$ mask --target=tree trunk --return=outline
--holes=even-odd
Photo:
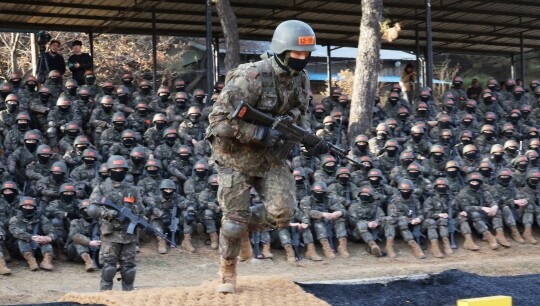
[[[37,76],[37,69],[38,61],[38,57],[37,55],[38,51],[36,47],[37,42],[36,41],[36,34],[34,33],[30,33],[31,58],[32,68],[32,74],[33,76]]]
[[[362,0],[362,14],[360,28],[360,33],[354,78],[353,92],[351,104],[349,131],[350,142],[354,142],[354,137],[360,134],[365,134],[370,130],[372,122],[374,100],[378,86],[379,62],[381,39],[380,25],[382,21],[382,15],[383,5],[382,0]]]
[[[226,71],[237,67],[240,63],[240,44],[238,31],[237,20],[229,0],[216,0],[216,6],[217,10],[220,20],[222,26],[225,43],[226,52],[224,60],[225,67]]]
[[[11,39],[9,48],[11,63],[11,73],[18,73],[19,71],[18,67],[17,48],[18,43],[20,35],[20,33],[11,33]]]

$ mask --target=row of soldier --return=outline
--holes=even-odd
[[[93,188],[112,173],[105,161],[111,156],[123,156],[128,166],[126,181],[139,187],[144,210],[154,222],[155,226],[166,232],[172,216],[171,205],[161,209],[155,199],[162,196],[164,200],[175,198],[175,203],[184,203],[181,213],[184,249],[193,253],[191,242],[192,224],[200,224],[210,236],[212,248],[217,248],[217,230],[220,211],[214,196],[219,185],[206,161],[210,148],[203,142],[205,118],[212,103],[204,104],[204,93],[196,90],[192,99],[176,85],[175,101],[163,98],[164,86],[158,90],[158,96],[151,94],[151,85],[143,80],[132,95],[127,82],[115,90],[112,83],[104,82],[99,96],[95,87],[86,97],[86,87],[77,88],[78,96],[66,99],[74,83],[66,82],[65,92],[58,94],[56,114],[73,112],[73,117],[64,120],[54,131],[50,129],[58,119],[54,117],[44,125],[36,124],[38,116],[32,111],[25,121],[24,112],[8,107],[4,113],[11,115],[16,112],[16,129],[8,129],[4,141],[6,170],[3,181],[18,187],[1,189],[15,194],[35,196],[34,206],[40,210],[55,200],[70,200],[62,194],[70,194],[62,184],[71,184],[75,198],[84,199],[90,196]],[[515,158],[527,159],[525,172],[537,166],[538,145],[537,134],[512,131],[514,135],[493,133],[491,140],[496,144],[504,140],[504,146],[477,142],[483,136],[488,139],[490,129],[483,127],[479,138],[474,130],[462,130],[446,112],[448,107],[423,121],[401,116],[402,101],[396,117],[392,117],[391,98],[383,109],[375,108],[379,123],[374,125],[373,138],[362,135],[355,137],[350,157],[357,162],[349,164],[332,156],[324,156],[319,160],[302,154],[302,149],[292,161],[297,173],[304,173],[301,188],[306,194],[297,194],[301,208],[290,232],[279,231],[279,236],[289,258],[300,258],[288,246],[296,227],[302,234],[302,241],[307,247],[306,258],[320,259],[315,250],[312,229],[323,247],[324,254],[331,258],[336,248],[343,256],[347,256],[347,239],[364,239],[374,254],[383,254],[375,243],[366,238],[366,228],[355,230],[354,211],[362,203],[376,203],[381,210],[375,209],[370,216],[378,215],[379,219],[367,221],[368,227],[384,227],[388,254],[392,256],[392,226],[398,226],[400,234],[408,241],[416,255],[421,254],[404,229],[403,220],[389,221],[396,209],[388,210],[393,188],[404,182],[402,190],[415,190],[411,198],[418,199],[417,217],[407,216],[414,225],[422,223],[432,239],[433,234],[424,213],[424,202],[437,194],[425,179],[433,180],[441,176],[451,179],[446,170],[455,168],[463,176],[477,171],[493,185],[497,173],[504,165],[523,169],[524,162],[514,162]],[[338,146],[347,147],[346,125],[348,114],[348,98],[340,93],[313,105],[312,127],[319,130],[317,134]],[[83,215],[85,207],[77,206],[81,211],[64,212],[63,239],[54,239],[60,251],[65,250],[69,221]],[[413,118],[422,118],[422,112],[437,108],[430,96],[426,103],[423,90]],[[307,209],[309,202],[317,198],[333,203],[324,210]],[[384,187],[372,185],[372,191],[366,182],[378,181],[367,177],[373,167],[380,169],[379,181]],[[270,257],[270,235],[262,233],[263,256]],[[461,185],[445,184],[451,190],[462,189],[465,179],[456,174]],[[209,190],[211,200],[201,204],[199,199],[203,190]],[[18,139],[9,133],[19,132],[19,142],[10,147],[8,139]],[[519,155],[518,140],[529,150],[526,155]],[[142,125],[133,124],[129,119],[138,116],[145,118]],[[109,114],[104,125],[99,125],[98,113]],[[158,252],[166,252],[166,242],[158,239]],[[79,253],[86,262],[86,269],[91,270],[95,264]],[[144,104],[129,104],[146,95]],[[160,102],[165,113],[154,113]],[[525,186],[526,176],[521,174],[520,188]],[[17,104],[12,97],[5,100],[7,105]],[[16,101],[27,101],[24,94],[19,94]],[[67,105],[57,105],[70,101],[68,111],[60,111]],[[92,111],[80,111],[94,102]],[[339,240],[338,248],[333,247],[333,236]],[[391,92],[390,97],[400,95],[398,90]],[[317,223],[311,218],[324,222],[324,227]],[[444,231],[440,229],[446,251]],[[198,182],[185,185],[191,178]],[[465,227],[468,222],[461,222],[458,227]],[[320,116],[321,104],[326,112]],[[356,188],[347,188],[347,184],[355,184]],[[468,249],[474,249],[466,239]],[[56,214],[52,213],[48,216],[53,220]],[[124,91],[129,98],[122,98]],[[482,160],[482,154],[490,161]],[[461,228],[462,235],[468,231]],[[50,80],[49,84],[59,84]]]

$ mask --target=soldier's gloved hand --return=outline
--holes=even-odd
[[[256,143],[264,147],[271,147],[275,145],[280,139],[281,135],[277,130],[266,127],[258,127],[254,136],[252,139],[252,142]]]
[[[329,145],[328,144],[325,140],[321,139],[317,144],[311,147],[310,146],[306,146],[306,148],[309,154],[313,156],[316,156],[328,153],[330,149]]]

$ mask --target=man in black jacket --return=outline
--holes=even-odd
[[[49,44],[49,51],[45,53],[45,57],[47,65],[43,64],[40,68],[40,74],[48,75],[49,71],[55,70],[59,71],[61,75],[65,75],[66,67],[65,61],[63,55],[58,52],[60,48],[60,42],[57,40],[51,40]]]
[[[72,50],[73,54],[69,57],[68,62],[68,67],[72,73],[74,78],[77,82],[79,86],[84,84],[84,75],[86,70],[93,70],[93,60],[91,56],[87,53],[82,53],[81,49],[82,47],[82,42],[76,39],[72,44]]]

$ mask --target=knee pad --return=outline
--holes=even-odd
[[[62,219],[58,218],[53,218],[51,221],[53,226],[54,226],[56,230],[64,230],[64,223]]]
[[[103,280],[107,282],[112,282],[114,279],[115,274],[116,276],[116,266],[112,266],[107,264],[103,267],[102,271],[102,275],[101,276]]]
[[[204,212],[204,217],[202,217],[206,220],[213,220],[214,218],[214,213],[213,211],[209,209],[205,209]]]
[[[470,215],[470,219],[473,221],[478,221],[482,220],[482,215],[478,212],[471,212]]]
[[[247,226],[230,220],[225,220],[222,225],[221,228],[221,232],[225,238],[230,239],[240,239],[245,231],[247,230]]]
[[[121,271],[122,281],[127,284],[133,284],[136,274],[136,268],[134,267]]]

